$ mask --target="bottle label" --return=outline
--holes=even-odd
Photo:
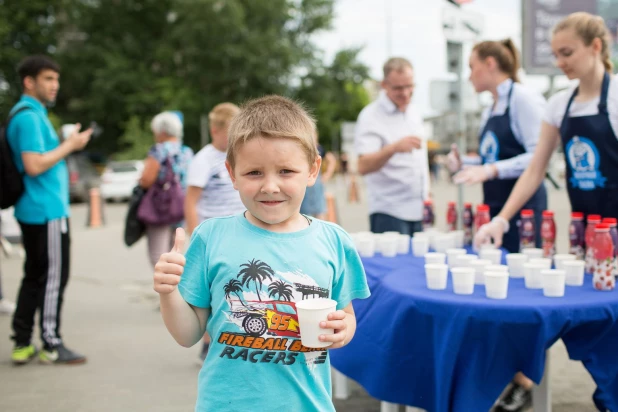
[[[593,284],[595,289],[603,291],[610,291],[614,289],[616,284],[616,279],[614,275],[615,267],[615,260],[613,257],[600,260],[594,259],[592,264],[593,272]]]

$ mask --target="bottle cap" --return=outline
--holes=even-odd
[[[601,222],[601,216],[596,214],[590,214],[589,216],[588,214],[587,220],[588,222],[599,223]]]
[[[542,215],[543,217],[552,218],[554,217],[554,212],[549,210],[546,210],[542,212]]]
[[[534,215],[534,211],[530,209],[523,209],[521,212],[521,217],[533,217]]]
[[[472,203],[466,202],[465,204],[464,202],[464,207],[466,208],[470,208],[472,207]]]
[[[485,204],[480,204],[478,205],[477,206],[477,212],[488,212],[489,210],[489,206]]]
[[[427,205],[431,205],[434,203],[430,200],[425,200],[424,203],[424,205],[429,206]]]
[[[610,228],[608,224],[598,223],[595,228],[595,232],[604,232],[609,231]]]
[[[616,227],[618,222],[616,218],[603,218],[601,225],[602,224],[608,224],[610,228],[612,227]]]
[[[584,215],[583,212],[572,212],[571,215],[572,220],[583,220]]]
[[[452,201],[449,201],[448,204],[449,207],[453,207],[456,206],[456,202]]]

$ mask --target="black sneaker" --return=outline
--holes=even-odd
[[[81,364],[86,362],[86,357],[67,348],[62,344],[61,344],[51,349],[43,349],[40,351],[39,358],[40,362],[46,364]]]
[[[510,388],[500,400],[494,410],[494,412],[521,412],[532,406],[532,391],[525,388],[514,382],[512,382]]]

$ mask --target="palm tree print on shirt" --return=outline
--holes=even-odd
[[[269,291],[269,296],[275,299],[278,294],[278,300],[287,301],[291,301],[293,297],[293,289],[291,285],[280,280],[277,280],[269,285],[268,289]]]
[[[238,273],[237,277],[241,278],[241,284],[249,287],[250,282],[254,282],[259,301],[261,301],[260,290],[265,280],[268,279],[272,280],[274,273],[273,269],[266,263],[256,259],[252,259],[249,263],[242,264],[241,266],[243,269]]]
[[[229,298],[232,293],[236,295],[239,299],[240,303],[244,306],[246,306],[243,301],[243,300],[239,294],[242,290],[242,283],[236,279],[231,279],[224,287],[224,291],[226,298]]]

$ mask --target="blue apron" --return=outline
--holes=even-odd
[[[526,153],[525,147],[518,142],[511,128],[510,109],[510,102],[514,84],[510,88],[505,113],[501,115],[490,116],[481,134],[481,140],[479,150],[483,164],[490,164],[501,160],[505,160]],[[494,179],[483,184],[484,202],[489,205],[491,218],[498,214],[503,207],[517,181],[516,179]],[[525,205],[523,209],[533,209],[536,223],[536,242],[538,248],[541,244],[540,229],[542,218],[542,212],[547,206],[547,194],[544,184],[541,184],[538,190]],[[503,237],[503,247],[510,252],[519,252],[519,232],[518,223],[520,219],[520,212],[510,221],[510,229]]]
[[[598,109],[599,113],[595,115],[573,117],[569,117],[569,109],[578,92],[578,87],[573,93],[567,105],[566,111],[560,129],[560,134],[567,167],[566,166],[567,185],[572,211],[582,212],[586,215],[591,214],[599,214],[604,217],[613,217],[618,218],[618,141],[610,122],[607,110],[607,100],[610,78],[607,72],[604,77]]]

